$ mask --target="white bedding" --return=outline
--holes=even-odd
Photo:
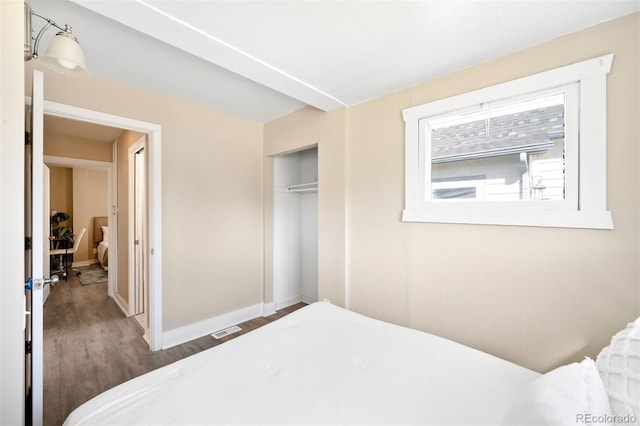
[[[108,269],[108,242],[102,241],[98,243],[97,248],[98,259],[102,267],[106,270]]]
[[[327,303],[320,302],[308,306],[250,333],[134,379],[105,392],[77,408],[66,420],[65,425],[100,424],[195,425],[200,424],[423,424],[500,425],[516,393],[540,374],[487,354],[436,336],[368,318]]]

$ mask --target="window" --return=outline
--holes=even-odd
[[[468,199],[484,201],[540,200],[545,201],[564,201],[567,194],[567,173],[565,159],[565,108],[568,103],[571,110],[577,110],[577,92],[574,85],[544,94],[539,93],[504,103],[479,105],[476,110],[470,112],[445,114],[420,120],[424,128],[426,164],[431,166],[425,173],[431,176],[426,185],[425,199],[430,201]],[[575,140],[575,135],[570,135],[569,140]],[[484,190],[478,191],[480,185]]]
[[[405,130],[405,208],[402,220],[409,221],[613,229],[611,214],[606,209],[606,76],[611,68],[613,54],[404,110]]]

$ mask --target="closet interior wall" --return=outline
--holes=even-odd
[[[276,310],[300,302],[311,303],[317,301],[318,297],[318,187],[318,156],[317,147],[281,156],[274,158],[274,243],[273,296]]]

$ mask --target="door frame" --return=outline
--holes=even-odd
[[[163,342],[162,323],[162,246],[161,159],[161,126],[157,124],[55,102],[44,100],[43,114],[79,121],[124,129],[147,134],[148,166],[147,174],[148,178],[148,239],[149,245],[147,255],[149,262],[149,345],[152,352],[162,349]],[[25,97],[25,103],[31,106],[31,97]]]

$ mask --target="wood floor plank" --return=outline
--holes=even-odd
[[[107,296],[107,283],[81,285],[75,273],[71,271],[68,282],[62,281],[53,289],[44,307],[44,426],[60,425],[72,410],[102,392],[130,379],[225,342],[269,323],[306,305],[302,303],[285,308],[268,317],[260,317],[239,325],[242,331],[217,340],[208,335],[165,350],[151,352],[143,337],[143,329],[134,318],[127,318],[112,299]]]

